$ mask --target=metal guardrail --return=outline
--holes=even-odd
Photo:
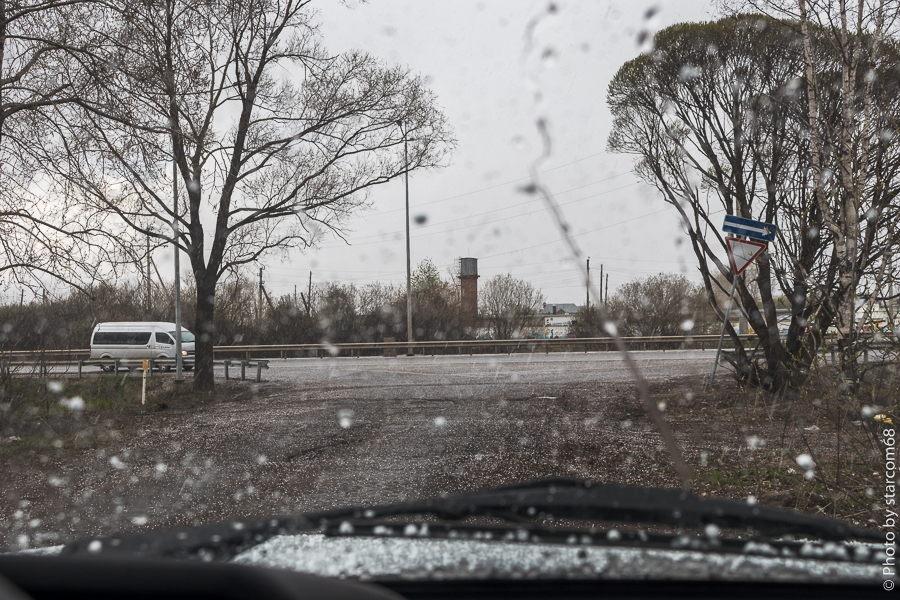
[[[248,358],[253,354],[265,353],[276,354],[281,358],[288,358],[288,355],[314,357],[336,356],[349,353],[349,356],[361,356],[364,351],[373,354],[380,352],[387,356],[400,352],[420,355],[488,353],[492,350],[494,354],[522,352],[556,351],[580,352],[613,350],[616,344],[613,337],[599,338],[567,338],[499,340],[477,340],[357,343],[220,346],[213,348],[216,354],[242,354]],[[714,347],[718,340],[717,335],[700,335],[696,336],[658,336],[622,338],[627,347],[634,349],[678,349],[688,344],[694,348]],[[746,341],[756,336],[742,335],[742,339]]]
[[[541,339],[486,340],[357,343],[274,345],[221,346],[213,347],[216,354],[232,353],[241,354],[248,358],[253,354],[263,353],[278,354],[278,358],[288,358],[291,352],[296,356],[321,357],[348,353],[352,356],[360,356],[363,351],[376,352],[380,350],[386,356],[404,350],[413,354],[454,353],[459,354],[491,351],[496,354],[502,353],[550,351],[584,352],[593,351],[609,351],[615,349],[615,339],[611,337],[598,338],[563,338]],[[691,348],[696,349],[713,349],[717,346],[719,335],[625,337],[621,339],[628,348],[634,350]],[[756,334],[740,334],[739,339],[744,343],[757,339]],[[897,343],[897,336],[893,334],[881,334],[882,339],[891,343]],[[833,336],[827,340],[825,345],[833,345],[837,342]],[[871,339],[874,334],[863,334],[862,339]],[[730,338],[726,338],[726,348],[730,343]]]
[[[252,355],[267,354],[276,355],[280,358],[299,357],[319,357],[344,355],[359,356],[364,352],[376,354],[380,351],[385,355],[402,351],[421,354],[450,353],[460,354],[492,351],[496,354],[520,352],[557,351],[581,352],[614,350],[615,344],[614,337],[597,338],[575,338],[437,341],[316,344],[253,345],[217,346],[213,348],[214,356],[242,355],[244,360],[250,360]],[[696,349],[715,348],[719,335],[694,335],[690,336],[655,336],[622,338],[627,348],[640,350],[653,349],[678,349],[686,347]],[[9,358],[11,363],[28,362],[87,359],[90,353],[88,349],[71,350],[11,351],[0,354],[0,358]],[[860,339],[874,341],[879,345],[891,345],[898,343],[898,335],[887,333],[878,334],[864,333]],[[745,343],[756,338],[756,334],[744,334],[737,336]],[[835,347],[836,338],[831,335],[822,347]]]
[[[36,360],[18,360],[10,361],[10,365],[38,367],[40,375],[47,375],[51,367],[77,368],[78,378],[82,378],[84,366],[94,366],[99,367],[104,371],[112,371],[116,377],[120,371],[127,371],[131,369],[141,369],[143,360],[133,359],[109,359],[79,360],[45,359]],[[214,365],[224,366],[226,380],[230,379],[230,367],[240,365],[240,380],[246,380],[246,367],[256,368],[256,382],[261,382],[262,369],[268,369],[269,359],[241,360],[213,360]],[[154,370],[161,370],[175,367],[175,359],[149,359],[149,376],[153,374]],[[57,351],[57,357],[63,351]],[[194,361],[189,361],[189,365]]]

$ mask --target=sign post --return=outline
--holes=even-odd
[[[729,298],[725,314],[723,321],[723,325],[718,344],[715,362],[713,368],[710,381],[710,386],[713,383],[722,349],[726,327],[729,317],[738,278],[737,273],[734,276]]]
[[[738,277],[766,248],[766,242],[773,241],[777,232],[777,226],[772,224],[734,216],[726,215],[723,225],[723,231],[753,239],[742,239],[735,237],[726,237],[726,244],[733,271],[733,281],[724,317],[714,365],[709,385],[713,384],[721,353],[726,329],[728,324]]]
[[[149,361],[145,359],[142,362],[143,371],[142,376],[142,405],[146,404],[145,403],[146,395],[146,389],[147,375],[149,368]]]

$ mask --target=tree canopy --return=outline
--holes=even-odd
[[[106,226],[164,242],[170,238],[169,225],[174,222],[178,229],[174,243],[188,258],[197,290],[195,388],[212,387],[212,346],[216,284],[224,274],[273,252],[312,246],[328,230],[340,233],[344,217],[367,205],[369,189],[409,171],[442,165],[455,142],[433,95],[420,77],[361,52],[329,54],[322,45],[310,1],[224,0],[200,3],[178,0],[106,3],[85,26],[100,40],[96,48],[80,57],[80,67],[92,84],[91,91],[76,106],[57,107],[52,120],[57,128],[56,145],[42,149],[62,192],[94,210],[110,216]]]
[[[724,310],[715,293],[722,277],[729,284],[735,279],[726,259],[724,235],[720,231],[724,213],[778,224],[781,234],[759,260],[754,276],[758,297],[741,276],[736,284],[739,300],[766,356],[763,365],[752,361],[731,326],[726,327],[737,347],[734,360],[739,378],[773,389],[802,382],[824,332],[837,322],[841,308],[860,283],[873,282],[882,267],[895,271],[898,178],[900,153],[895,142],[900,106],[897,44],[890,40],[875,45],[876,35],[865,31],[854,34],[860,58],[850,91],[841,87],[841,57],[835,54],[833,32],[811,27],[821,113],[810,125],[807,99],[808,73],[800,24],[747,13],[708,23],[674,25],[656,34],[653,50],[623,65],[608,87],[608,101],[615,123],[607,144],[611,151],[636,155],[636,174],[656,187],[666,202],[677,208],[699,263],[709,301],[722,319]],[[850,159],[857,192],[859,227],[852,233],[860,240],[849,268],[837,248],[842,237],[827,223],[846,219],[845,191],[838,177],[830,177]],[[792,319],[786,340],[781,340],[774,298],[783,295],[791,301]],[[848,92],[860,118],[854,123],[842,120],[844,99]],[[811,130],[829,142],[827,154],[816,154],[810,147]],[[838,144],[832,124],[841,122],[852,139],[849,149]],[[813,175],[813,156],[828,159],[819,181]],[[816,187],[824,188],[828,203],[816,200]],[[855,277],[852,286],[842,275],[850,269]],[[867,152],[857,152],[864,143],[869,145]]]

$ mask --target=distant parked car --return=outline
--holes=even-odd
[[[130,359],[135,361],[149,359],[175,359],[175,336],[176,328],[174,323],[158,322],[110,322],[99,324],[94,328],[90,344],[90,359]],[[183,357],[192,359],[194,355],[195,336],[182,327],[181,336]],[[185,365],[185,370],[190,370],[193,365]],[[106,371],[112,367],[101,367]]]

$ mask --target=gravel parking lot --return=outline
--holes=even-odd
[[[676,484],[675,472],[637,398],[629,375],[614,353],[503,356],[292,359],[273,361],[262,383],[220,381],[217,401],[125,408],[113,415],[113,434],[95,448],[19,458],[4,466],[3,500],[0,512],[2,542],[8,547],[54,544],[84,536],[345,506],[379,503],[487,487],[554,475],[649,484]],[[663,390],[709,371],[713,352],[635,352],[640,368],[656,390]]]

